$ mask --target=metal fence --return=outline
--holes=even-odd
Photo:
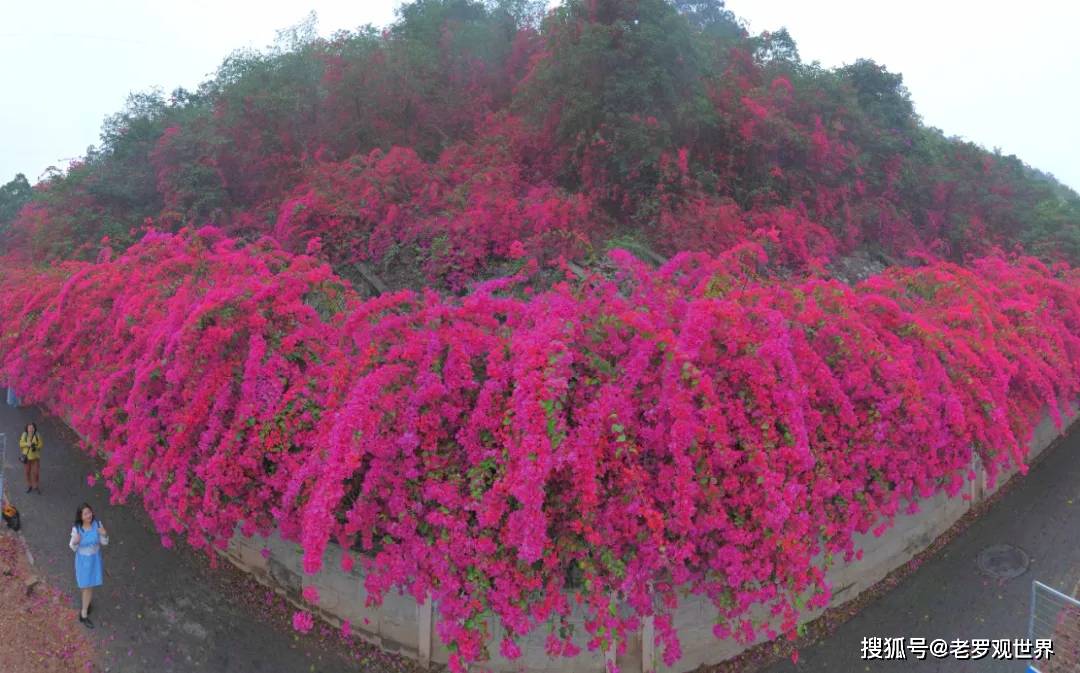
[[[1047,659],[1033,662],[1028,670],[1037,673],[1074,673],[1080,669],[1080,601],[1035,580],[1032,586],[1032,597],[1029,630],[1029,638],[1031,642],[1048,639],[1052,644],[1052,655]]]
[[[6,502],[5,495],[5,485],[6,463],[7,454],[6,437],[6,433],[0,433],[0,507]]]

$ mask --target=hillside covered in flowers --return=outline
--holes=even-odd
[[[41,183],[0,187],[0,379],[69,421],[103,462],[102,477],[117,500],[139,495],[167,546],[179,539],[210,551],[234,535],[279,532],[303,546],[305,571],[319,572],[331,541],[354,551],[344,561],[368,565],[367,588],[377,598],[396,587],[439,601],[439,636],[452,645],[454,670],[492,650],[516,657],[519,637],[548,624],[551,654],[576,653],[563,620],[578,603],[588,611],[591,647],[622,646],[643,615],[654,615],[667,662],[680,657],[671,615],[683,590],[707,595],[718,608],[716,637],[750,639],[759,631],[792,633],[802,610],[828,602],[823,569],[812,560],[856,557],[852,534],[887,529],[892,516],[941,490],[958,495],[976,454],[992,474],[1022,462],[1035,420],[1080,393],[1080,196],[1020,161],[950,138],[921,123],[899,76],[868,60],[833,70],[803,63],[786,32],[752,35],[716,0],[568,0],[550,12],[530,0],[419,0],[403,6],[396,24],[321,38],[299,26],[271,53],[235,53],[196,91],[138,95],[104,125],[101,148]],[[775,607],[770,624],[746,618],[758,602]],[[491,615],[509,634],[496,644],[484,630]]]

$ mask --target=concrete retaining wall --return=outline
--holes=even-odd
[[[297,606],[304,606],[299,597],[304,586],[312,585],[319,589],[321,617],[338,626],[347,618],[357,635],[387,650],[404,654],[424,664],[446,662],[450,653],[433,632],[438,612],[429,601],[420,606],[410,595],[388,594],[380,608],[364,608],[363,576],[358,569],[344,574],[339,565],[341,550],[334,545],[328,550],[323,572],[316,576],[303,575],[300,546],[279,539],[245,538],[237,534],[224,555],[237,566],[253,574],[259,581],[289,597]],[[732,658],[748,647],[730,640],[719,641],[711,634],[717,611],[708,600],[698,596],[684,597],[674,618],[684,654],[674,667],[665,667],[651,644],[652,620],[645,620],[644,632],[631,635],[625,654],[616,656],[613,652],[589,652],[585,646],[584,616],[576,611],[569,620],[575,627],[575,640],[583,653],[574,659],[550,658],[544,651],[545,629],[541,628],[519,643],[523,656],[514,662],[503,659],[492,646],[493,659],[483,665],[488,670],[533,673],[599,673],[605,670],[605,661],[614,658],[622,671],[684,673],[700,666]],[[967,498],[948,498],[942,493],[920,503],[919,513],[897,515],[893,526],[882,536],[858,535],[854,544],[864,552],[862,560],[834,565],[826,574],[833,589],[830,606],[837,606],[853,599],[924,550],[955,523],[973,506],[993,494],[1016,470],[1001,475],[992,487],[977,458],[972,466],[977,477],[967,485]],[[1043,415],[1030,446],[1029,463],[1060,436],[1048,414]],[[501,628],[493,619],[489,625],[495,644],[504,636]],[[1077,408],[1065,414],[1067,426],[1078,417]],[[821,614],[821,610],[804,615],[807,622]],[[260,552],[265,546],[270,551],[267,558]]]
[[[839,606],[855,598],[926,549],[974,506],[992,495],[1017,472],[1015,468],[999,475],[994,484],[989,484],[987,475],[977,457],[971,466],[977,476],[966,485],[967,492],[950,499],[943,492],[920,502],[920,511],[913,515],[897,514],[893,526],[879,538],[869,534],[857,534],[854,539],[855,549],[863,549],[863,559],[846,564],[841,560],[827,571],[826,576],[832,591],[829,608]],[[711,629],[716,613],[711,604],[699,597],[690,597],[680,606],[675,618],[684,655],[671,669],[658,662],[655,670],[667,673],[683,673],[693,670],[700,665],[717,663],[734,657],[749,647],[730,640],[718,641],[712,636]],[[1030,464],[1060,436],[1049,414],[1044,412],[1030,443],[1026,462]],[[1067,429],[1080,417],[1080,406],[1062,411],[1064,425]],[[812,621],[823,613],[824,608],[803,614],[802,622]],[[765,619],[765,613],[751,614],[756,619]],[[766,639],[760,637],[755,644]]]
[[[310,577],[302,572],[302,554],[299,545],[281,540],[278,536],[246,538],[237,533],[222,555],[265,585],[287,597],[299,607],[310,609],[300,598],[304,586],[313,585],[320,591],[319,616],[338,627],[347,619],[356,635],[385,649],[417,660],[423,665],[447,662],[450,653],[434,633],[439,610],[429,601],[420,605],[410,596],[390,592],[379,607],[366,608],[362,573],[358,568],[346,574],[340,567],[341,549],[333,544],[328,548],[322,573]],[[523,657],[513,662],[500,657],[497,646],[490,648],[493,657],[482,669],[526,673],[602,673],[607,660],[614,659],[622,671],[632,673],[686,673],[703,664],[717,663],[735,656],[749,647],[730,640],[719,641],[711,634],[717,611],[708,600],[699,596],[685,596],[673,620],[679,632],[683,655],[673,668],[662,664],[652,643],[652,619],[644,619],[643,633],[632,633],[624,655],[587,650],[583,616],[578,610],[569,619],[575,630],[575,642],[583,652],[575,659],[551,658],[543,650],[547,632],[543,627],[519,642]],[[846,603],[919,554],[974,506],[996,492],[1017,470],[1002,473],[992,486],[977,458],[972,465],[977,477],[967,484],[967,497],[948,498],[942,493],[920,503],[920,513],[897,515],[893,525],[883,536],[856,535],[855,546],[864,550],[863,559],[847,564],[839,562],[826,573],[832,590],[831,608]],[[1048,413],[1044,413],[1031,441],[1027,460],[1029,464],[1060,436]],[[1080,407],[1061,411],[1067,428],[1080,416]],[[493,619],[488,625],[495,644],[502,638],[503,629]],[[806,614],[803,621],[811,621],[824,610]],[[764,612],[751,615],[756,619],[764,618]]]

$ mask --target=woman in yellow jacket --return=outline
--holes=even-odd
[[[24,464],[24,470],[27,483],[27,493],[36,490],[40,495],[40,454],[43,444],[42,440],[34,423],[29,423],[20,437],[19,444],[22,454],[21,460]]]

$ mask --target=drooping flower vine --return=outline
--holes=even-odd
[[[590,647],[622,646],[643,615],[654,615],[666,662],[677,660],[681,647],[671,617],[684,590],[707,596],[718,609],[716,636],[749,639],[762,632],[790,632],[802,611],[829,601],[821,558],[856,556],[853,534],[885,530],[894,515],[941,490],[956,496],[976,454],[992,476],[1023,461],[1034,423],[1047,405],[1053,415],[1080,392],[1080,294],[1075,271],[1026,259],[985,258],[965,268],[943,263],[889,271],[852,287],[827,279],[781,281],[758,275],[765,251],[749,242],[718,256],[682,253],[655,271],[620,250],[612,253],[615,277],[571,278],[525,293],[537,264],[523,259],[518,276],[483,284],[461,299],[406,291],[363,300],[318,260],[285,252],[269,239],[245,246],[210,228],[171,234],[152,231],[122,254],[44,271],[8,264],[0,267],[0,374],[25,397],[66,418],[105,462],[102,475],[116,501],[138,494],[164,540],[179,537],[202,549],[222,548],[233,534],[280,533],[303,546],[305,572],[318,573],[331,540],[346,548],[343,568],[361,561],[373,602],[395,587],[439,603],[438,635],[451,645],[455,669],[493,653],[485,620],[494,615],[506,630],[498,652],[515,657],[520,637],[545,624],[554,624],[547,650],[569,656],[578,651],[564,620],[577,603],[586,611]],[[774,617],[764,623],[747,616],[756,603],[769,606]]]

